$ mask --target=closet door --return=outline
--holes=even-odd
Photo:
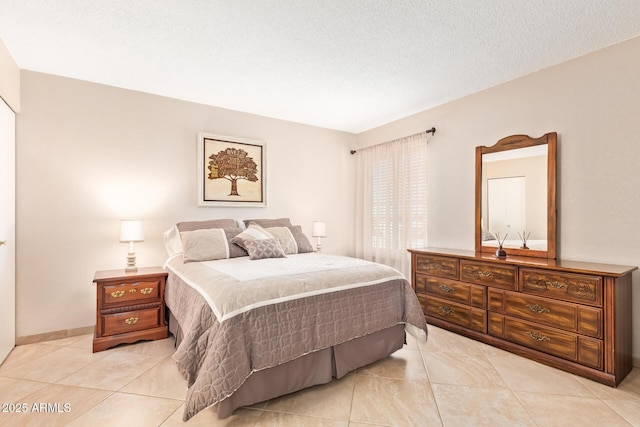
[[[15,346],[15,114],[0,97],[0,364]]]

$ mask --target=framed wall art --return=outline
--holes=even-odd
[[[259,207],[266,207],[266,145],[264,141],[237,137],[199,133],[198,138],[198,206]]]

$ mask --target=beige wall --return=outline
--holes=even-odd
[[[120,218],[136,217],[144,220],[146,241],[136,245],[139,266],[162,265],[166,258],[161,233],[179,220],[231,217],[237,218],[290,216],[310,237],[312,220],[327,220],[328,238],[323,239],[323,249],[332,253],[353,254],[351,219],[354,215],[353,198],[353,158],[348,152],[356,143],[355,135],[278,120],[34,72],[22,71],[22,111],[17,118],[17,337],[82,327],[95,324],[95,291],[92,280],[95,271],[124,267],[127,245],[118,242]],[[200,131],[265,140],[267,145],[267,180],[268,206],[264,208],[196,208],[196,137]]]
[[[492,145],[503,137],[514,134],[526,134],[537,137],[552,131],[558,132],[558,248],[560,258],[639,266],[640,260],[640,95],[640,37],[579,58],[360,134],[358,145],[362,147],[416,132],[435,126],[438,130],[429,143],[429,242],[432,246],[474,250],[474,146]],[[640,367],[640,272],[633,273],[634,292],[633,299],[634,363]]]
[[[0,96],[14,112],[20,112],[20,71],[12,57],[1,39],[0,40]]]

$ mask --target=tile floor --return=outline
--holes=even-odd
[[[180,376],[171,358],[173,347],[172,339],[124,345],[95,354],[91,352],[91,335],[26,345],[15,348],[0,368],[0,402],[5,410],[15,410],[23,405],[28,408],[28,413],[0,412],[0,426],[179,426],[352,426],[523,426],[640,426],[640,369],[634,369],[616,390],[430,326],[428,343],[419,346],[410,336],[408,345],[388,358],[327,384],[238,410],[228,419],[218,420],[210,410],[203,411],[187,423],[181,422],[186,384]]]

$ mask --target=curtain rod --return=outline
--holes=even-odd
[[[421,134],[422,133],[430,133],[435,134],[437,128],[433,127],[429,129],[428,129],[425,131],[419,132],[415,134],[404,137],[405,138]],[[354,150],[349,151],[352,155],[356,153],[358,151]],[[378,145],[380,144],[375,144]],[[400,139],[399,137],[398,139]]]

